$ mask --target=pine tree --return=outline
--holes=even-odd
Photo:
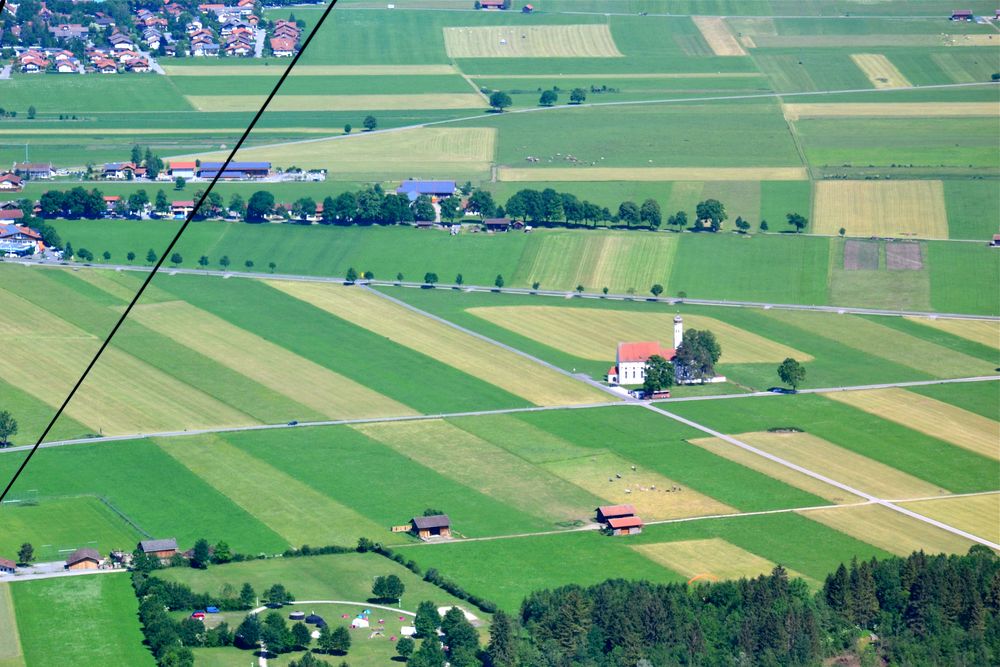
[[[500,609],[494,615],[490,630],[490,641],[486,649],[493,667],[513,667],[516,663],[516,639],[514,626],[510,617]]]

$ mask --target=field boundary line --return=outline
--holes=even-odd
[[[892,510],[995,550],[1000,551],[1000,545],[991,541],[937,520],[925,516],[896,504],[891,501],[883,499],[783,458],[770,453],[699,423],[645,402],[644,406],[648,409],[740,448],[845,491],[861,497]]]

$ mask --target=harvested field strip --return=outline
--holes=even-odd
[[[448,419],[449,423],[476,436],[487,440],[534,464],[582,457],[594,453],[593,449],[577,445],[511,415],[482,415],[468,418]]]
[[[633,549],[647,558],[689,578],[703,578],[709,580],[748,578],[770,574],[777,564],[754,553],[747,551],[720,538],[708,538],[671,542],[631,545]],[[814,586],[817,582],[790,569],[789,576],[807,579]]]
[[[496,128],[419,128],[411,130],[381,134],[364,134],[271,147],[265,146],[241,150],[237,159],[254,160],[267,160],[280,164],[293,162],[303,168],[326,168],[335,173],[371,172],[384,174],[388,170],[402,167],[427,169],[431,164],[437,169],[447,169],[450,165],[465,171],[472,169],[488,170],[495,153]],[[226,158],[222,152],[200,156],[204,160]]]
[[[24,665],[20,640],[17,628],[16,617],[13,602],[8,584],[0,582],[0,667],[19,667]]]
[[[64,320],[5,289],[0,289],[0,310],[4,315],[0,320],[0,335],[5,339],[15,336],[28,336],[33,339],[46,338],[69,338],[76,337],[94,339],[91,335],[76,328]]]
[[[875,88],[885,88],[912,87],[911,83],[896,67],[887,57],[881,54],[852,54],[851,58],[866,76]]]
[[[270,285],[330,313],[383,336],[402,346],[410,348],[539,405],[555,405],[593,402],[607,399],[606,394],[514,353],[479,339],[393,303],[365,289],[307,283],[276,281]]]
[[[587,58],[620,57],[624,55],[617,49],[608,24],[586,24],[582,25],[497,26],[479,27],[447,27],[443,29],[446,52],[450,58],[552,57],[571,58]]]
[[[849,271],[855,271],[859,270],[874,271],[879,269],[880,259],[880,245],[879,241],[859,240],[852,239],[845,242],[843,253],[843,269]]]
[[[1000,492],[991,494],[911,502],[899,503],[904,507],[928,517],[942,522],[996,543],[1000,543]]]
[[[909,475],[889,466],[841,447],[808,433],[783,433],[756,432],[739,434],[734,437],[748,444],[858,489],[882,498],[925,497],[946,494],[950,492],[934,484]]]
[[[831,485],[775,462],[716,438],[696,438],[688,442],[722,457],[807,492],[836,504],[848,504],[863,501],[860,496],[856,496]]]
[[[138,284],[124,282],[120,273],[103,270],[75,270],[70,275],[99,289],[125,302],[130,301],[138,289]],[[156,288],[151,284],[143,296],[144,303],[148,303],[147,297],[149,292],[153,292]],[[124,280],[129,280],[131,276],[125,276]]]
[[[327,368],[308,360],[203,310],[181,301],[138,306],[132,314],[136,321],[216,361],[249,378],[330,418],[348,418],[415,414],[414,410]]]
[[[612,290],[619,291],[658,283],[667,284],[678,242],[676,235],[638,235],[623,233],[613,233],[605,235],[584,235],[572,233],[547,233],[526,249],[519,260],[514,283],[525,285],[538,281],[543,287],[572,289],[578,285],[594,290],[606,285]]]
[[[779,181],[804,181],[809,179],[805,167],[634,167],[542,167],[536,168],[498,167],[498,181],[645,181],[749,181],[756,180]]]
[[[618,342],[625,340],[656,340],[671,347],[673,334],[673,314],[549,306],[500,306],[470,308],[467,312],[524,336],[581,358],[595,360],[613,360]],[[803,361],[812,360],[812,356],[716,319],[698,315],[686,315],[684,321],[687,328],[713,330],[723,350],[722,363],[738,363],[780,362],[788,356]]]
[[[275,97],[268,106],[268,111],[348,111],[371,110],[422,110],[445,109],[483,109],[485,104],[479,94],[463,93],[429,94],[371,95],[283,95]],[[259,95],[186,95],[187,101],[199,111],[251,111],[259,109],[267,97]]]
[[[801,515],[856,538],[900,556],[907,556],[912,552],[922,550],[928,553],[966,553],[974,543],[967,539],[879,505],[803,511]]]
[[[929,102],[911,103],[836,103],[782,104],[782,110],[786,119],[792,121],[808,118],[833,118],[850,117],[869,118],[916,117],[920,118],[935,117],[950,118],[973,117],[995,117],[1000,114],[1000,104],[993,102]]]
[[[350,544],[363,535],[381,535],[386,529],[367,518],[218,437],[209,435],[189,438],[157,439],[160,448],[236,504],[288,541],[290,545],[313,544]]]
[[[378,423],[353,426],[358,432],[389,446],[419,463],[475,490],[527,513],[553,522],[588,520],[601,499],[545,470],[529,463],[508,451],[442,420],[427,420],[414,422]]]
[[[451,65],[444,64],[430,65],[296,65],[288,78],[311,76],[392,76],[417,75],[441,75],[456,74],[456,69]],[[266,76],[275,75],[275,82],[281,70],[268,66],[241,66],[237,65],[199,66],[177,66],[165,65],[164,69],[167,75],[172,77],[193,76],[213,76],[226,77],[251,76]]]
[[[949,234],[943,184],[937,180],[915,181],[823,181],[815,184],[815,195],[813,231],[819,234],[836,234],[844,227],[848,236],[910,237],[936,239],[947,239]]]
[[[695,16],[692,20],[716,56],[744,56],[748,54],[735,38],[723,17]]]
[[[981,320],[963,320],[934,318],[908,317],[905,319],[930,327],[985,345],[994,349],[1000,349],[1000,322]]]
[[[701,79],[724,78],[761,78],[763,74],[755,72],[663,72],[661,73],[615,73],[611,75],[603,73],[564,74],[560,73],[550,74],[531,74],[509,73],[473,74],[466,75],[471,78],[508,79],[575,79],[592,78],[603,79],[611,76],[615,79]]]
[[[832,393],[826,397],[904,426],[995,460],[1000,460],[1000,422],[995,421],[944,402],[898,388],[876,390]]]
[[[632,463],[613,453],[594,453],[585,457],[542,464],[543,468],[605,500],[609,504],[628,503],[634,505],[639,516],[648,521],[696,516],[736,513],[736,509],[691,489],[677,485],[675,481],[638,466],[632,471]]]
[[[873,321],[855,315],[842,315],[834,322],[827,316],[817,313],[770,310],[767,316],[875,356],[883,358],[934,377],[964,377],[992,373],[994,366],[988,362],[909,335]]]

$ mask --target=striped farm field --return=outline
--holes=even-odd
[[[894,499],[913,497],[926,497],[947,494],[948,490],[900,471],[892,467],[833,444],[828,441],[808,433],[787,433],[755,432],[735,435],[736,439],[784,459],[878,497]]]
[[[625,340],[657,340],[670,346],[673,334],[673,314],[548,306],[501,306],[469,308],[467,312],[524,336],[581,358],[595,360],[612,359],[618,342]],[[687,328],[711,330],[716,336],[723,350],[722,363],[748,363],[779,362],[790,356],[802,361],[811,361],[813,356],[716,319],[700,315],[685,315],[684,322]]]
[[[9,584],[0,583],[0,667],[23,667],[25,663],[23,657]]]
[[[698,79],[731,78],[737,79],[762,77],[762,73],[754,72],[660,72],[636,73],[624,73],[614,72],[614,79],[630,79],[634,80],[645,79]],[[602,78],[609,75],[602,73],[544,74],[545,75],[533,74],[507,73],[498,72],[487,74],[466,74],[472,79],[484,78],[511,79],[539,79],[541,75],[546,79],[565,79]]]
[[[1000,492],[980,495],[967,496],[901,503],[902,506],[928,517],[945,523],[996,543],[1000,543]]]
[[[444,27],[445,50],[450,58],[544,58],[548,57],[569,58],[596,58],[619,57],[624,55],[617,49],[608,24],[586,24],[580,25],[485,26],[481,27]]]
[[[974,452],[994,460],[1000,460],[1000,422],[995,421],[944,402],[902,389],[891,388],[887,389],[830,393],[828,397],[882,418],[895,422],[912,429]]]
[[[306,544],[352,544],[359,536],[381,534],[385,529],[356,511],[337,502],[302,482],[214,435],[189,438],[160,439],[156,441],[160,448],[238,506],[295,546]]]
[[[265,146],[240,150],[238,160],[267,160],[277,164],[295,164],[303,168],[324,168],[335,174],[372,174],[380,181],[398,173],[404,178],[433,169],[436,174],[468,173],[480,171],[486,174],[494,157],[496,141],[496,128],[417,128],[398,132],[368,134],[364,133],[274,146]],[[213,153],[199,156],[203,160],[226,159],[223,153]]]
[[[932,117],[995,117],[1000,114],[1000,104],[993,102],[891,102],[887,103],[798,103],[783,104],[782,108],[785,118],[791,121],[810,118],[868,117],[872,118],[883,117],[917,117],[921,118]]]
[[[182,301],[139,306],[132,314],[136,321],[218,362],[276,392],[296,401],[330,418],[349,418],[415,414],[414,410],[374,391],[363,385],[229,323],[214,315]]]
[[[908,317],[909,320],[936,329],[982,344],[995,349],[1000,349],[1000,322],[987,320],[974,320]]]
[[[404,454],[417,462],[477,491],[531,515],[554,522],[590,520],[595,507],[603,503],[601,498],[570,482],[444,420],[421,420],[417,421],[372,423],[352,426],[355,430]]]
[[[657,473],[638,466],[632,471],[632,463],[613,453],[595,453],[584,457],[550,462],[541,465],[547,470],[603,499],[606,504],[631,503],[644,520],[656,520],[736,513],[736,509],[690,488],[677,486],[675,481]]]
[[[723,17],[695,16],[692,20],[716,56],[746,56],[747,53],[732,33]]]
[[[804,491],[836,504],[849,504],[863,501],[862,497],[855,495],[776,462],[714,437],[689,439],[689,442],[710,452]]]
[[[813,232],[820,234],[836,235],[842,227],[849,237],[911,237],[931,239],[947,239],[949,235],[943,183],[936,180],[915,181],[824,181],[815,183]]]
[[[900,556],[906,556],[913,552],[922,550],[927,553],[965,553],[975,543],[965,538],[877,504],[861,506],[802,511],[801,515],[858,539]]]
[[[511,182],[532,181],[739,181],[765,180],[770,181],[804,181],[809,179],[805,167],[542,167],[536,168],[498,167],[498,180]]]
[[[630,547],[647,558],[687,577],[692,580],[706,580],[711,581],[729,579],[749,578],[770,574],[776,563],[737,546],[721,538],[698,539],[633,545]],[[803,577],[803,575],[789,570],[789,577]]]
[[[417,93],[413,94],[355,95],[278,95],[268,105],[269,112],[290,111],[350,111],[373,110],[421,110],[444,109],[482,109],[485,105],[482,97],[475,93]],[[263,104],[267,96],[257,95],[185,95],[186,100],[197,110],[214,112],[237,111],[257,111]]]
[[[875,88],[887,88],[912,87],[911,83],[884,54],[853,54],[849,56],[869,80]]]
[[[594,291],[606,286],[613,291],[623,292],[630,288],[644,290],[656,283],[667,285],[678,243],[677,235],[653,234],[635,235],[621,232],[597,235],[585,235],[559,232],[539,235],[536,241],[528,245],[519,260],[514,283],[526,286],[538,281],[543,286],[560,286],[570,290],[578,284]]]
[[[453,65],[441,64],[413,65],[317,65],[297,64],[290,73],[288,78],[296,78],[306,76],[393,76],[416,75],[444,75],[457,73]],[[187,76],[215,76],[226,77],[253,76],[275,76],[275,81],[283,68],[277,67],[254,65],[165,65],[164,70],[168,76],[174,77]]]
[[[410,348],[494,385],[538,405],[589,403],[607,400],[607,396],[598,390],[528,359],[406,308],[364,288],[350,288],[312,283],[275,281],[272,286],[290,295],[387,338],[399,345]]]

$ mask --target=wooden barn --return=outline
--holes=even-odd
[[[65,570],[94,570],[99,569],[102,559],[100,555],[96,550],[89,548],[81,548],[71,554],[66,560]]]
[[[609,519],[626,517],[635,515],[636,511],[633,505],[629,504],[622,504],[618,505],[602,506],[597,508],[596,516],[598,523],[607,523]]]
[[[634,506],[627,504],[603,506],[597,508],[597,521],[605,526],[612,535],[622,535],[637,534],[642,532],[643,522],[636,514]]]
[[[451,538],[450,521],[448,515],[442,514],[440,515],[413,517],[411,520],[412,532],[422,539],[428,539],[434,537]]]
[[[174,556],[177,552],[177,542],[175,538],[168,538],[166,539],[148,540],[140,541],[137,548],[144,554],[149,557],[153,557],[162,560],[168,560]]]

